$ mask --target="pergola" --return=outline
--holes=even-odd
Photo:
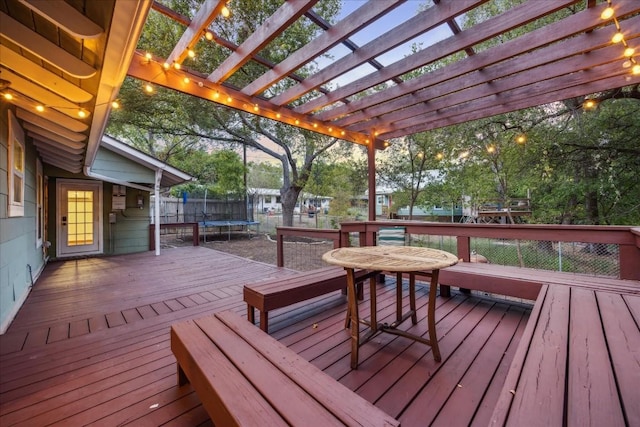
[[[640,74],[633,71],[640,61],[640,56],[624,49],[634,47],[640,34],[640,2],[633,0],[530,0],[463,30],[464,14],[482,6],[490,0],[433,0],[433,4],[417,14],[401,11],[420,2],[399,0],[360,1],[361,5],[336,23],[328,23],[314,9],[320,0],[287,0],[238,46],[216,32],[218,19],[233,19],[234,3],[227,0],[205,0],[193,16],[182,16],[160,2],[104,1],[77,0],[66,2],[40,2],[33,0],[2,0],[2,72],[3,86],[29,100],[18,110],[45,161],[73,172],[91,163],[111,106],[125,75],[287,124],[367,146],[372,171],[375,149],[384,149],[390,139],[574,97],[640,83]],[[183,25],[185,31],[167,59],[134,48],[150,8]],[[277,63],[270,62],[265,52],[297,20],[308,20],[318,27],[318,36]],[[210,44],[220,44],[229,55],[212,69],[205,69],[189,56]],[[38,102],[64,106],[45,120],[31,111]],[[339,48],[347,51],[326,65],[314,67],[322,56]],[[249,64],[263,68],[262,74],[247,83],[243,68]],[[407,49],[412,42],[430,40],[426,47],[412,52]],[[376,35],[360,46],[353,40],[366,33]],[[76,108],[84,110],[88,118],[69,117]],[[617,44],[611,38],[619,31],[623,37]],[[608,17],[601,14],[610,6],[614,13]],[[48,5],[61,3],[66,13]],[[37,44],[43,39],[52,53]],[[505,35],[515,31],[522,35],[512,38]],[[54,92],[60,100],[46,99]],[[102,36],[115,44],[102,43]],[[221,16],[231,8],[231,17]],[[370,187],[376,183],[370,173]],[[40,77],[44,70],[52,76]]]

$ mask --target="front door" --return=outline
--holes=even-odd
[[[57,185],[58,214],[57,219],[58,228],[57,253],[59,257],[82,255],[102,253],[102,215],[101,211],[102,189],[102,183],[94,181],[70,180],[58,180]]]

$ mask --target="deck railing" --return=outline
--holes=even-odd
[[[375,245],[377,231],[382,227],[403,227],[410,236],[410,244],[414,245],[436,247],[457,254],[460,259],[469,261],[474,252],[487,257],[490,263],[535,268],[543,270],[576,272],[627,279],[640,280],[640,229],[627,226],[579,226],[543,225],[462,224],[432,223],[416,221],[357,221],[342,223],[340,230],[321,230],[291,227],[278,227],[278,266],[285,266],[283,243],[287,236],[313,237],[333,240],[334,246]]]

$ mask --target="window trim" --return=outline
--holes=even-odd
[[[35,216],[36,248],[42,247],[44,236],[44,182],[43,167],[40,159],[36,159],[36,203]]]
[[[24,132],[20,126],[14,114],[9,110],[8,155],[8,162],[7,166],[8,180],[8,217],[20,217],[24,216],[25,195],[25,177],[26,173],[25,145]],[[18,175],[21,180],[21,201],[15,202],[15,180]],[[15,153],[15,145],[20,146],[21,156],[21,171],[16,170]]]

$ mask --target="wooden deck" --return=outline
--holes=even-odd
[[[157,258],[152,253],[54,263],[48,266],[6,335],[0,336],[0,425],[156,425],[207,425],[211,423],[190,385],[177,386],[175,359],[169,348],[169,328],[172,323],[229,308],[244,316],[247,308],[242,301],[242,284],[267,277],[284,277],[292,272],[201,247],[167,249]],[[359,370],[350,370],[349,333],[343,328],[346,299],[338,292],[271,313],[271,335],[407,426],[444,425],[487,425],[531,311],[526,305],[459,294],[437,300],[437,329],[443,361],[435,363],[428,347],[400,337],[381,335],[361,347]],[[381,320],[394,317],[394,281],[389,277],[378,293]],[[422,317],[411,332],[426,333],[426,287],[418,287],[418,306]],[[368,304],[361,305],[365,315]]]

